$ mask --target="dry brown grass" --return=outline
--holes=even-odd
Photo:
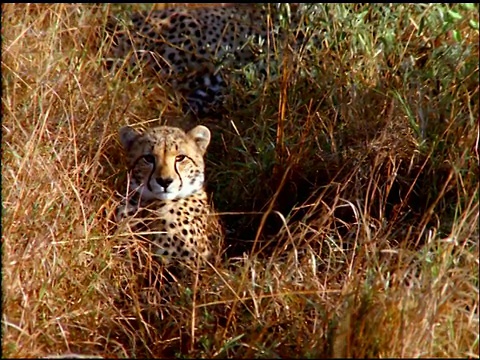
[[[207,163],[210,188],[227,229],[227,255],[221,265],[207,269],[190,284],[166,282],[145,244],[133,242],[124,229],[116,229],[109,219],[125,186],[124,164],[116,138],[119,127],[128,124],[148,126],[181,115],[176,103],[158,96],[164,90],[139,78],[133,80],[107,74],[100,61],[105,45],[100,36],[108,12],[133,10],[116,5],[6,4],[2,6],[2,267],[3,283],[2,350],[4,357],[42,357],[66,354],[107,357],[432,357],[479,357],[478,228],[478,14],[438,5],[385,7],[395,15],[382,22],[373,6],[367,16],[376,27],[346,22],[356,18],[345,5],[329,5],[328,37],[313,58],[303,53],[294,54],[295,66],[286,67],[279,80],[257,85],[247,87],[233,81],[231,98],[227,99],[227,110],[244,101],[248,105],[226,112],[222,121],[204,120],[215,133]],[[441,9],[448,17],[453,29],[436,29],[435,19]],[[370,51],[381,41],[385,41],[384,56]],[[391,43],[387,29],[402,29]]]

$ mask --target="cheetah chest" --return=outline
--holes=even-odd
[[[155,247],[155,253],[161,257],[162,261],[167,262],[171,259],[175,259],[187,262],[194,262],[198,256],[205,259],[209,257],[211,253],[211,242],[209,236],[211,225],[216,219],[212,212],[207,200],[206,193],[198,195],[193,195],[187,198],[170,200],[155,200],[150,203],[143,209],[139,219],[149,235],[147,235]]]

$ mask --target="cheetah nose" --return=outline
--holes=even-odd
[[[157,183],[166,190],[171,183],[173,182],[173,178],[169,177],[167,178],[157,177],[156,180]]]

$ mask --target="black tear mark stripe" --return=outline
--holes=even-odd
[[[152,169],[148,177],[147,186],[148,190],[152,192],[153,192],[153,190],[150,184],[151,180],[156,168],[156,161],[154,161],[152,165]]]
[[[175,172],[178,176],[180,180],[180,187],[178,188],[182,188],[183,186],[183,180],[178,170],[177,165],[177,161],[176,161],[174,166]],[[187,155],[183,155],[187,158],[197,167],[198,166],[194,160],[189,156]]]

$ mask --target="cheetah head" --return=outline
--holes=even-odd
[[[145,200],[157,199],[162,200],[171,200],[186,197],[204,189],[204,161],[203,157],[210,141],[211,135],[207,127],[200,125],[187,132],[175,127],[167,126],[156,127],[140,133],[128,126],[122,127],[120,131],[120,140],[127,153],[127,162],[132,174],[131,187],[135,189],[141,194],[141,198]]]

